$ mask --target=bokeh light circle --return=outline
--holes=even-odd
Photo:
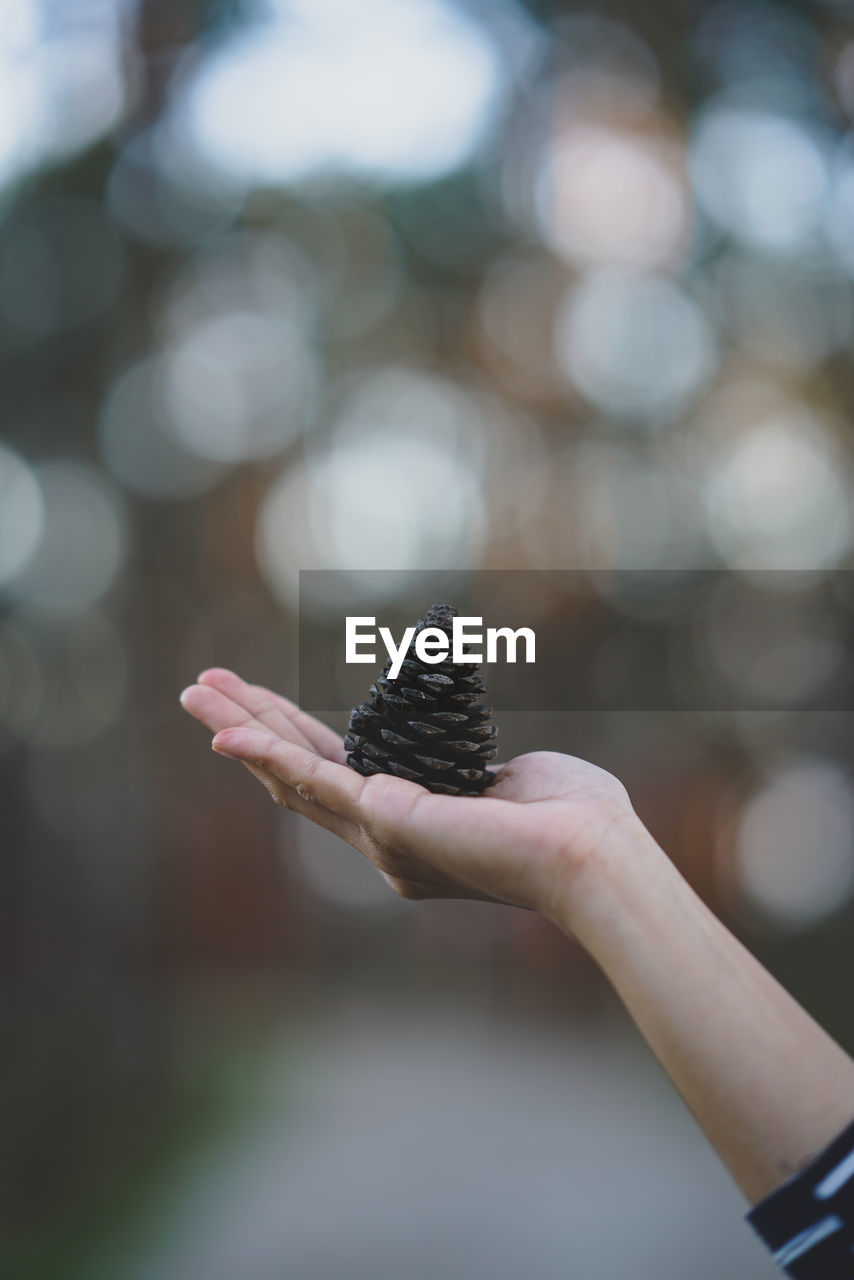
[[[41,489],[30,466],[15,452],[0,443],[0,587],[14,580],[33,552],[40,536],[44,519],[44,507]]]
[[[659,137],[622,131],[597,123],[573,122],[560,132],[547,153],[538,184],[537,199],[540,227],[545,240],[555,252],[572,263],[612,263],[653,268],[675,259],[684,247],[687,230],[687,204],[679,173],[679,156],[676,146]]]
[[[131,60],[127,44],[122,38],[123,4],[55,6],[42,4],[37,0],[4,0],[0,38],[0,187],[9,186],[40,165],[70,156],[94,142],[118,121],[127,103],[125,73]]]
[[[735,850],[735,870],[746,897],[758,910],[780,926],[796,929],[812,926],[845,904],[854,895],[854,790],[848,777],[831,762],[812,758],[796,761],[777,774],[747,805],[738,828]]]
[[[604,410],[651,423],[679,412],[714,370],[715,354],[711,329],[696,301],[667,278],[604,269],[587,275],[576,287],[569,289],[558,313],[555,331],[556,355],[566,375],[589,400]]]
[[[39,537],[32,554],[14,582],[14,595],[32,609],[62,614],[86,610],[108,590],[124,562],[127,553],[126,512],[120,495],[102,472],[86,463],[72,459],[54,458],[39,464],[34,471],[42,494],[44,516]]]
[[[201,457],[180,445],[166,425],[163,392],[164,369],[161,357],[151,356],[138,361],[120,372],[111,383],[101,407],[98,428],[99,451],[109,471],[129,491],[148,498],[165,499],[184,499],[204,492],[217,482],[225,472],[225,465]]]
[[[568,481],[578,524],[574,534],[576,560],[587,568],[631,570],[686,569],[704,561],[706,544],[695,524],[697,494],[691,481],[674,460],[657,453],[646,458],[615,440],[583,440],[571,458]],[[566,513],[559,502],[555,512],[557,526],[566,525]],[[568,558],[573,550],[567,545],[563,553]],[[559,530],[554,543],[560,547]]]
[[[363,0],[357,7],[332,0],[317,0],[311,5],[284,2],[267,14],[268,21],[249,23],[207,54],[184,66],[173,108],[176,123],[192,140],[196,149],[238,185],[294,183],[323,171],[357,172],[384,180],[424,180],[455,168],[468,157],[488,124],[501,93],[501,58],[486,31],[445,0]]]
[[[258,313],[235,311],[215,315],[191,331],[174,349],[165,353],[163,391],[166,422],[180,445],[194,453],[217,462],[232,463],[265,456],[283,449],[303,428],[309,359],[298,334]]]
[[[692,169],[698,196],[705,210],[737,239],[754,246],[784,251],[804,246],[814,240],[820,225],[828,176],[825,141],[798,119],[723,99],[714,99],[699,116],[692,144]]]
[[[119,152],[107,181],[107,196],[112,213],[130,235],[156,248],[179,249],[194,246],[225,228],[237,216],[241,198],[213,180],[192,150],[182,147],[163,121],[130,137]]]
[[[291,603],[295,602],[295,568],[378,569],[443,568],[474,564],[483,545],[486,527],[481,474],[486,438],[478,400],[450,381],[431,374],[393,368],[362,378],[345,393],[334,423],[328,448],[286,469],[265,496],[256,527],[256,549],[261,568],[276,593]]]
[[[706,526],[711,540],[728,566],[747,569],[821,569],[833,566],[851,544],[850,485],[832,434],[811,414],[793,409],[748,428],[727,443],[709,469],[705,491]]]

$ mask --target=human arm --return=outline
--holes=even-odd
[[[537,909],[586,947],[605,972],[651,1047],[748,1199],[755,1203],[816,1154],[854,1117],[854,1063],[705,907],[636,817],[622,784],[598,767],[559,753],[537,752],[502,766],[496,784],[483,798],[434,796],[412,783],[382,774],[364,778],[346,767],[341,738],[279,696],[244,682],[232,673],[214,668],[182,695],[183,706],[215,732],[214,749],[242,760],[278,801],[335,832],[369,858],[399,894],[411,898],[446,896],[483,898]]]
[[[606,846],[582,898],[568,910],[576,936],[603,969],[649,1045],[749,1201],[756,1204],[820,1152],[854,1117],[854,1062],[707,908],[637,819],[627,826],[622,849],[615,839]]]

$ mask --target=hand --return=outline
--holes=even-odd
[[[213,750],[243,762],[280,805],[301,814],[339,836],[368,858],[401,897],[415,899],[446,897],[481,899],[537,909],[571,932],[572,904],[581,872],[596,864],[605,840],[626,821],[638,823],[623,785],[609,773],[579,758],[552,752],[528,753],[496,768],[497,782],[481,798],[434,795],[418,784],[385,774],[363,777],[347,766],[342,737],[285,698],[262,687],[248,684],[230,670],[216,668],[202,672],[195,684],[182,691],[183,708],[214,732]]]

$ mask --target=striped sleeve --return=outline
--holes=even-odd
[[[813,1161],[752,1208],[745,1218],[770,1250],[783,1271],[797,1280],[852,1280],[854,1276],[854,1126],[853,1122]]]

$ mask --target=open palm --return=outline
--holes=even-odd
[[[551,751],[522,755],[496,768],[497,782],[482,797],[437,796],[415,783],[381,773],[365,778],[348,767],[341,736],[279,694],[246,682],[226,668],[207,669],[181,694],[182,707],[216,734],[212,745],[217,752],[242,761],[267,789],[275,802],[299,813],[338,835],[370,860],[397,893],[405,898],[454,897],[476,898],[534,908],[553,918],[566,904],[580,870],[590,861],[608,828],[633,813],[626,791],[616,777],[583,760]]]

